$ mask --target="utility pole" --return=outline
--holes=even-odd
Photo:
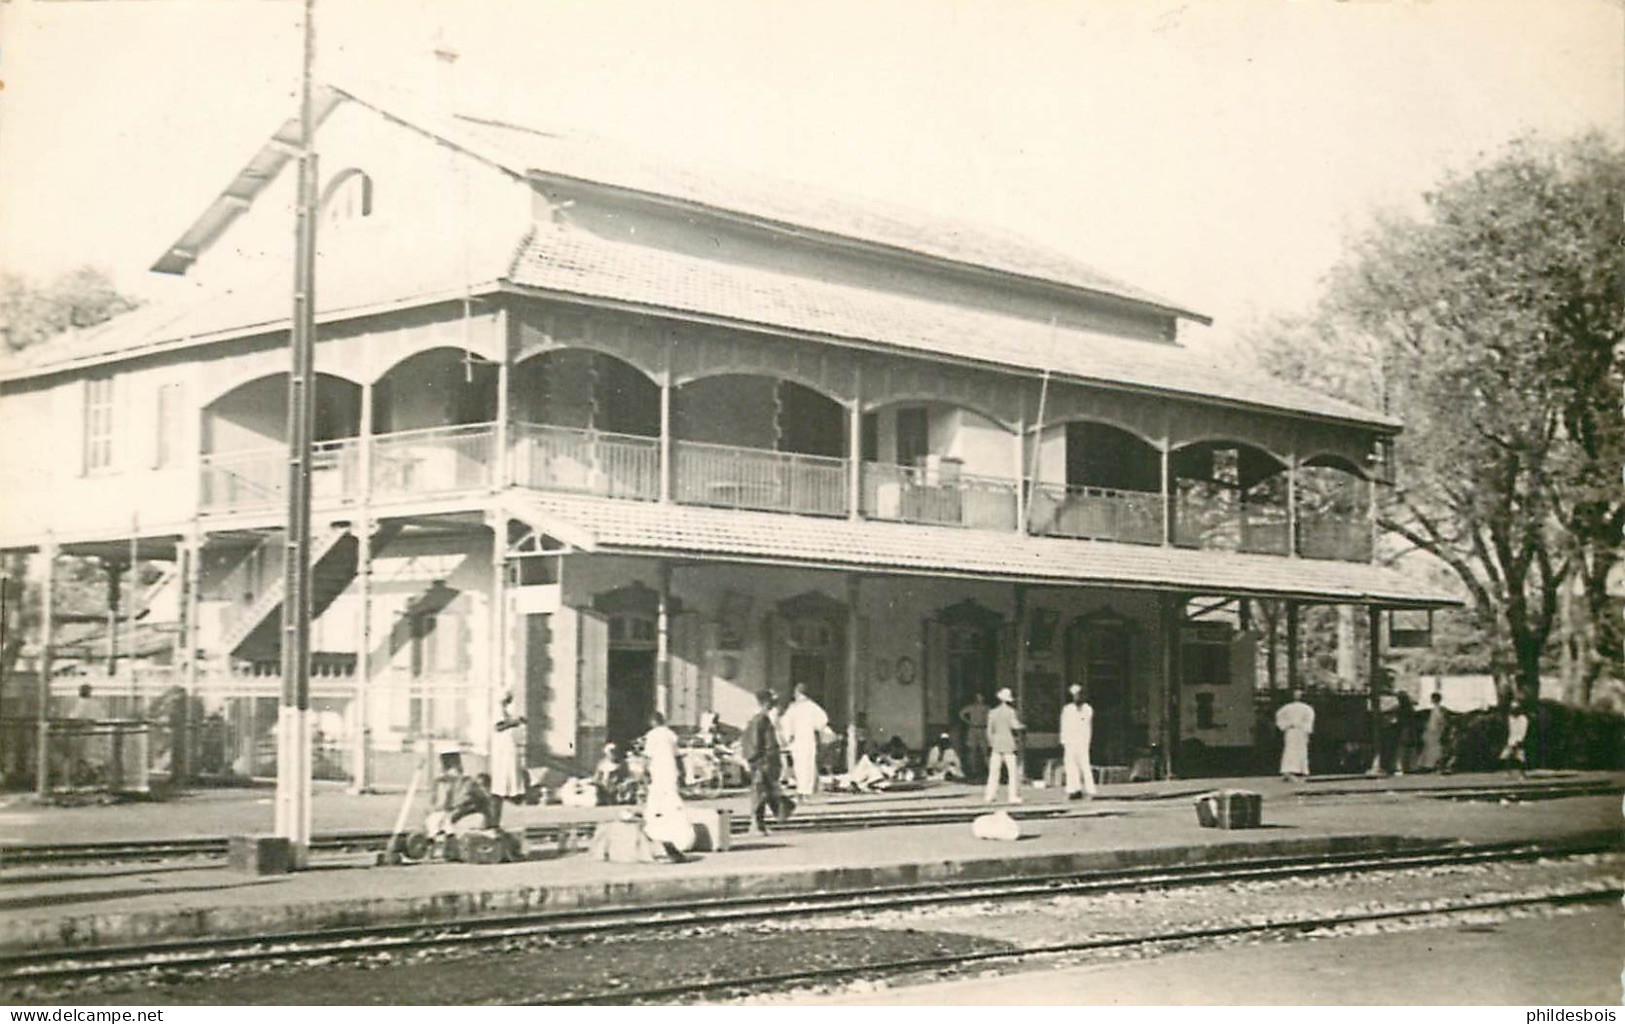
[[[288,839],[295,867],[307,865],[311,826],[311,737],[309,724],[311,484],[316,375],[314,370],[316,221],[318,175],[314,145],[312,86],[315,47],[314,0],[304,0],[303,48],[297,190],[296,239],[291,332],[292,365],[288,397],[288,504],[282,625],[282,688],[278,732],[276,835]]]

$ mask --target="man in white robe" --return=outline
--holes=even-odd
[[[797,684],[792,701],[781,717],[780,728],[789,744],[797,794],[804,798],[816,793],[818,786],[818,748],[821,735],[828,729],[829,719],[826,711],[806,694],[804,686]]]
[[[1288,781],[1306,778],[1309,773],[1309,741],[1314,727],[1315,713],[1312,707],[1303,701],[1301,691],[1293,691],[1292,700],[1277,710],[1275,722],[1283,737],[1283,747],[1280,769],[1281,776]]]
[[[1063,706],[1060,715],[1059,731],[1063,752],[1066,791],[1068,800],[1093,799],[1096,793],[1090,758],[1092,731],[1093,709],[1085,700],[1082,685],[1074,684],[1069,688],[1072,702]]]
[[[646,810],[650,814],[662,814],[681,810],[682,802],[679,790],[678,737],[667,725],[664,717],[659,711],[650,715],[650,728],[643,739],[649,783]]]

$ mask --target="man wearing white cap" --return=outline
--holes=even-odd
[[[1096,792],[1090,760],[1093,709],[1085,700],[1082,685],[1074,684],[1069,687],[1072,702],[1063,706],[1060,716],[1060,739],[1063,751],[1067,797],[1071,800],[1094,797]]]
[[[1001,688],[996,695],[999,704],[988,713],[986,732],[991,753],[984,799],[991,803],[994,799],[998,786],[1001,766],[1008,773],[1008,802],[1016,805],[1022,802],[1019,792],[1021,773],[1017,751],[1017,734],[1026,729],[1015,712],[1013,694],[1009,688]]]

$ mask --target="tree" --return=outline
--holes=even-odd
[[[135,307],[136,303],[116,290],[107,275],[97,268],[85,266],[61,275],[48,285],[40,285],[16,273],[0,273],[0,330],[4,331],[6,350],[15,351],[30,347],[68,330],[91,327]]]
[[[1278,323],[1259,342],[1263,364],[1273,372],[1397,415],[1407,424],[1394,453],[1398,482],[1382,496],[1378,520],[1388,533],[1444,562],[1466,588],[1477,624],[1495,644],[1493,666],[1513,679],[1526,701],[1538,695],[1541,664],[1567,584],[1583,589],[1590,634],[1586,689],[1604,671],[1624,679],[1618,617],[1610,612],[1604,580],[1621,555],[1625,502],[1618,473],[1625,462],[1625,282],[1620,263],[1625,156],[1615,144],[1590,136],[1558,145],[1523,140],[1476,170],[1451,176],[1427,196],[1421,216],[1382,215],[1333,273],[1327,293],[1311,315]]]

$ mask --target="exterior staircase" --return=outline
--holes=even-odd
[[[259,591],[238,607],[223,625],[221,649],[234,657],[254,661],[274,661],[280,653],[281,611],[285,595],[284,560],[284,535],[279,531],[268,535],[243,561],[233,575],[257,563],[257,572],[264,582]],[[311,555],[311,594],[312,616],[319,616],[350,584],[357,572],[359,541],[347,526],[313,537]],[[397,532],[398,528],[380,526],[375,535],[375,546]]]

